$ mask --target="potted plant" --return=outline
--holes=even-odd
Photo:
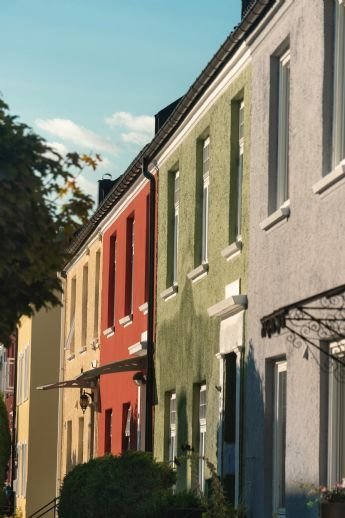
[[[343,483],[339,484],[332,488],[321,487],[320,492],[320,498],[321,514],[321,518],[343,518],[345,515],[345,485],[343,480]]]

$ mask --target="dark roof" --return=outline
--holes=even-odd
[[[119,181],[113,188],[91,218],[89,223],[85,225],[72,242],[67,251],[71,255],[75,254],[105,216],[134,182],[141,173],[141,164],[144,156],[152,160],[173,134],[186,117],[190,111],[239,47],[244,37],[251,33],[263,17],[277,0],[251,0],[241,21],[234,29],[194,82],[178,104],[166,122],[147,146],[143,148],[124,173]]]

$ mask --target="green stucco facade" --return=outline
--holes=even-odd
[[[181,445],[186,443],[198,450],[198,410],[195,403],[195,393],[202,382],[207,384],[207,409],[206,456],[217,465],[217,434],[219,414],[219,392],[216,388],[219,382],[219,362],[215,356],[219,349],[220,320],[208,316],[207,309],[225,298],[225,286],[240,278],[242,293],[246,293],[247,286],[249,177],[250,123],[250,104],[251,95],[250,66],[248,65],[229,85],[227,89],[211,106],[160,168],[158,196],[157,304],[155,366],[156,372],[156,397],[154,435],[154,455],[160,460],[167,459],[168,452],[169,408],[169,393],[176,390],[177,423],[176,428],[178,457],[182,456]],[[202,278],[193,284],[186,275],[197,266],[198,251],[201,238],[196,219],[202,216],[201,200],[196,191],[198,183],[198,139],[210,136],[210,164],[208,246],[209,272]],[[244,98],[244,156],[242,202],[242,230],[243,248],[241,254],[229,262],[220,254],[233,240],[233,199],[235,187],[233,180],[237,167],[234,149],[234,132],[238,126],[234,110],[235,102]],[[179,199],[178,293],[167,301],[159,295],[171,285],[171,276],[168,271],[171,266],[171,209],[171,189],[169,185],[169,173],[179,169],[180,194]],[[191,469],[183,460],[178,470],[178,490],[191,486]]]

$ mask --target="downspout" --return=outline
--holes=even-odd
[[[148,171],[148,158],[144,156],[142,164],[142,172],[145,178],[149,179],[150,185],[149,228],[149,244],[148,277],[149,281],[148,292],[148,323],[147,346],[147,371],[146,394],[146,408],[145,431],[145,452],[153,452],[153,416],[154,394],[155,381],[154,368],[154,302],[155,280],[155,229],[156,195],[156,181],[154,175]]]

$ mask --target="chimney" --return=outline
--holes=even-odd
[[[100,205],[106,197],[116,182],[116,180],[112,180],[112,178],[110,174],[106,173],[107,174],[104,174],[101,180],[98,180],[98,205]],[[105,178],[107,176],[110,178]]]
[[[157,133],[164,124],[176,107],[182,98],[183,97],[181,97],[164,108],[158,112],[155,116],[155,134],[158,134]]]

